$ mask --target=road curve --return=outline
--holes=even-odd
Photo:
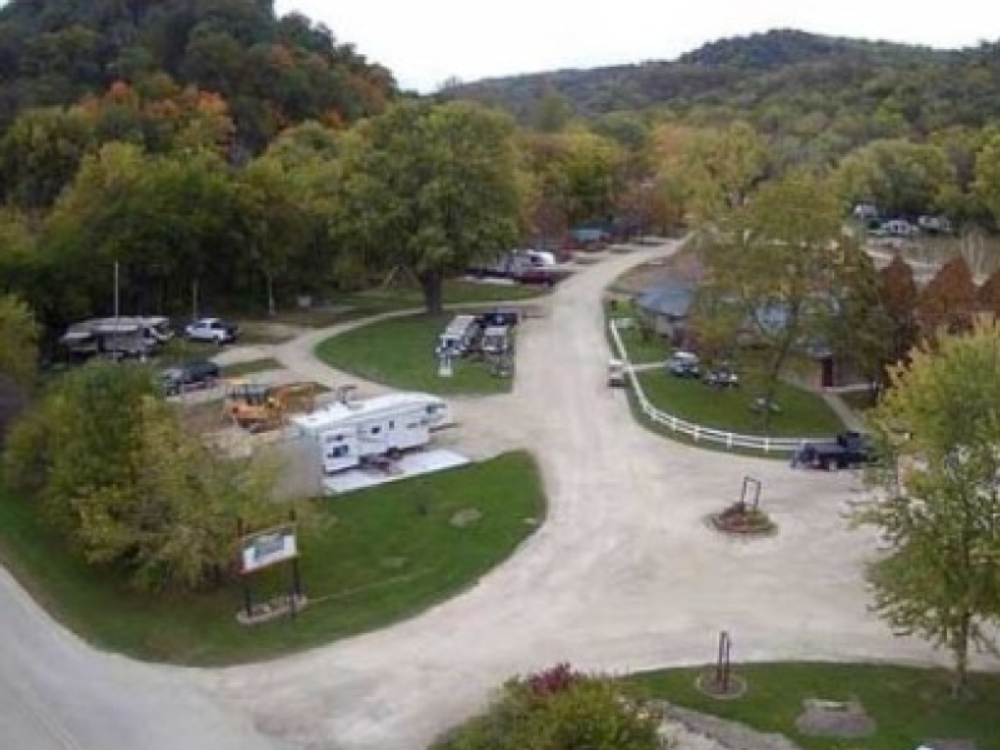
[[[668,247],[608,258],[563,283],[547,300],[548,317],[527,323],[519,334],[518,373],[513,394],[485,399],[453,399],[460,427],[441,436],[480,456],[516,446],[532,450],[541,466],[550,505],[548,522],[510,560],[460,596],[395,626],[276,661],[219,670],[197,670],[142,664],[94,650],[56,624],[0,570],[0,747],[62,750],[342,748],[346,750],[418,750],[442,730],[484,705],[492,688],[512,674],[567,660],[580,667],[615,671],[709,661],[719,628],[734,635],[736,660],[777,658],[935,660],[923,643],[895,638],[867,613],[859,566],[873,544],[864,534],[849,531],[841,514],[845,503],[861,490],[853,475],[794,472],[782,463],[704,453],[657,437],[634,425],[623,394],[605,387],[607,349],[598,299],[605,285],[631,265],[672,250]],[[764,504],[781,528],[777,537],[745,544],[719,538],[705,527],[704,515],[735,499],[745,474],[762,479]],[[333,385],[356,380],[330,371],[312,359],[312,345],[330,332],[314,332],[276,349],[275,356],[302,374]]]
[[[273,738],[263,738],[248,717],[227,707],[200,688],[189,670],[144,664],[118,656],[98,652],[52,621],[48,614],[29,598],[5,570],[0,569],[0,748],[14,750],[188,750],[265,750],[288,746]]]
[[[413,750],[485,703],[494,687],[513,674],[565,661],[582,667],[614,671],[703,662],[712,659],[717,631],[727,629],[735,640],[735,659],[888,659],[926,663],[936,656],[921,642],[894,638],[869,612],[860,573],[862,561],[873,547],[871,537],[848,529],[843,514],[847,502],[862,491],[856,475],[794,472],[785,463],[728,456],[702,451],[656,437],[633,423],[624,394],[605,385],[607,352],[599,298],[606,285],[632,264],[673,251],[668,247],[608,258],[563,283],[549,299],[546,319],[528,322],[519,333],[517,377],[513,394],[485,399],[455,399],[459,443],[489,434],[489,445],[528,447],[541,465],[550,505],[548,522],[509,562],[486,576],[471,590],[408,622],[279,661],[204,673],[204,687],[253,716],[263,731],[307,747],[361,750]],[[704,516],[735,499],[746,474],[763,481],[763,504],[781,527],[778,536],[747,544],[721,538],[705,527]],[[280,350],[278,357],[294,369],[307,368],[318,334]]]

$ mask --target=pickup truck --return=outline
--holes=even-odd
[[[816,469],[829,470],[849,468],[858,468],[873,463],[876,457],[869,439],[864,435],[855,431],[848,431],[837,436],[834,441],[814,443],[805,443],[793,457],[792,467],[803,466]]]

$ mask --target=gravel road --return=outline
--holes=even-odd
[[[546,318],[528,322],[519,333],[517,377],[513,394],[485,399],[452,399],[461,426],[448,437],[480,456],[517,446],[529,448],[540,462],[550,503],[548,523],[507,563],[462,595],[408,622],[276,662],[205,673],[203,685],[254,717],[263,731],[310,747],[394,750],[418,748],[457,720],[480,708],[496,685],[513,674],[568,661],[579,667],[613,671],[702,662],[711,659],[718,630],[727,628],[734,637],[736,660],[785,658],[930,660],[934,655],[920,642],[894,638],[867,611],[859,565],[872,546],[870,537],[846,528],[844,505],[862,491],[857,475],[792,472],[784,462],[724,456],[663,440],[635,426],[623,393],[605,386],[607,352],[599,300],[603,288],[630,265],[671,251],[670,246],[610,257],[567,280],[549,299]],[[735,499],[745,474],[763,480],[763,502],[781,528],[778,536],[748,544],[721,538],[705,527],[704,516]],[[309,351],[321,333],[279,348],[275,355],[288,366],[336,384],[352,378],[314,369]]]
[[[634,424],[623,393],[605,386],[607,351],[598,300],[605,285],[631,265],[672,250],[667,246],[610,256],[566,281],[547,299],[547,317],[526,323],[519,335],[518,372],[513,394],[485,399],[453,399],[459,426],[441,437],[479,458],[512,448],[529,448],[540,462],[550,503],[548,522],[505,564],[458,597],[399,625],[268,663],[217,670],[193,670],[141,664],[93,650],[55,624],[3,573],[0,577],[0,748],[187,749],[322,748],[353,750],[414,750],[483,705],[496,685],[513,674],[568,661],[576,667],[614,672],[711,660],[717,632],[725,628],[734,636],[736,661],[795,658],[838,660],[880,658],[923,663],[937,658],[922,642],[895,638],[867,612],[859,565],[873,547],[871,538],[847,528],[842,513],[846,502],[862,491],[856,475],[792,472],[786,464],[701,451],[656,437]],[[748,544],[721,538],[706,528],[704,516],[735,500],[745,474],[763,481],[763,503],[781,528],[778,536]],[[357,380],[326,369],[311,357],[312,346],[330,331],[310,333],[271,352],[296,373],[333,386]]]

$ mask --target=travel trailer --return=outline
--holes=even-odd
[[[328,475],[357,466],[367,459],[393,454],[429,444],[431,430],[441,427],[449,421],[449,411],[446,403],[436,396],[419,393],[395,393],[359,400],[352,400],[344,396],[333,403],[309,414],[290,417],[290,423],[316,439],[319,447],[323,473]]]
[[[168,319],[164,317],[142,317],[121,316],[91,319],[71,325],[59,340],[71,358],[83,359],[98,354],[113,358],[119,358],[132,356],[141,358],[149,355],[173,336]]]
[[[510,328],[506,326],[487,326],[483,332],[480,344],[480,351],[485,354],[501,354],[507,352],[511,348],[512,344],[510,332]]]
[[[476,316],[466,314],[455,316],[439,337],[436,351],[440,354],[444,351],[448,351],[453,354],[464,355],[471,350],[480,333],[480,326]]]

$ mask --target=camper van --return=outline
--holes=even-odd
[[[506,326],[487,326],[483,332],[479,348],[482,353],[488,355],[493,355],[506,353],[512,347],[511,334],[511,329]]]
[[[319,448],[322,470],[327,475],[358,466],[363,460],[396,453],[426,445],[430,442],[430,431],[446,424],[450,418],[447,404],[436,396],[419,393],[396,393],[360,400],[353,400],[345,397],[310,414],[291,417],[290,422],[305,434],[315,438]]]
[[[453,354],[463,355],[472,349],[480,334],[480,323],[475,315],[456,315],[439,337],[436,351],[439,355],[447,350]]]
[[[71,325],[59,340],[71,359],[85,359],[95,355],[100,355],[115,359],[130,357],[144,358],[151,355],[174,335],[166,317],[143,317],[120,316],[105,318],[95,318]]]

